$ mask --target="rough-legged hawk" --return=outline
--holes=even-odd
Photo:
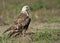
[[[21,11],[20,15],[17,19],[12,26],[10,26],[6,31],[5,29],[4,33],[8,32],[9,37],[15,34],[15,36],[20,35],[18,34],[22,34],[23,30],[25,33],[26,31],[27,30],[29,25],[31,21],[31,19],[29,15],[29,10],[30,10],[29,6],[23,6],[22,10]]]

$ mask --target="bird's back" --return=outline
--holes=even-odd
[[[15,22],[15,24],[20,24],[24,22],[27,18],[28,17],[25,13],[21,13],[20,15]]]

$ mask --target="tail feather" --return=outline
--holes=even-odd
[[[11,26],[6,30],[3,32],[3,34],[7,32],[8,32],[9,37],[13,36],[14,34],[14,37],[18,36],[20,34],[21,36],[23,29],[22,27],[18,25],[19,26],[14,25],[12,26]],[[18,28],[17,29],[17,27],[18,27]]]
[[[4,33],[5,33],[11,30],[11,27],[8,28],[8,29],[3,32]]]
[[[17,32],[10,32],[8,35],[9,35],[8,39],[9,38]]]
[[[4,33],[9,32],[7,31],[18,29],[14,26],[10,26],[8,29],[3,32]]]

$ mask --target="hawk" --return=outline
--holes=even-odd
[[[10,38],[13,35],[16,36],[23,33],[23,30],[25,34],[27,30],[31,21],[31,17],[29,16],[29,10],[30,10],[30,7],[27,5],[26,6],[23,6],[22,10],[21,10],[21,12],[18,18],[17,19],[16,21],[14,21],[14,24],[9,27],[7,30],[4,31],[4,33],[9,32],[8,34]],[[14,34],[15,34],[15,35]]]

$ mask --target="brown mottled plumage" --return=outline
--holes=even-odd
[[[22,9],[20,16],[19,16],[12,26],[11,26],[6,30],[3,32],[5,33],[9,31],[9,34],[8,32],[9,37],[10,37],[15,34],[15,36],[19,35],[20,33],[21,35],[24,29],[26,33],[26,29],[27,30],[30,23],[31,19],[29,16],[28,9],[29,11],[29,6],[24,6]]]

